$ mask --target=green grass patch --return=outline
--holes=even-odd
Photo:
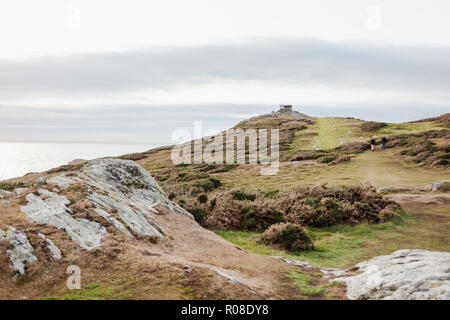
[[[319,285],[318,280],[313,278],[309,275],[303,273],[299,270],[292,270],[287,276],[292,279],[294,283],[304,295],[311,296],[321,296],[324,292],[328,284],[324,285]]]
[[[30,186],[22,182],[1,182],[0,185],[0,190],[12,191],[17,188],[26,188]]]
[[[215,231],[218,235],[244,249],[258,254],[272,256],[282,256],[297,260],[307,261],[315,266],[334,267],[348,267],[358,262],[379,254],[384,254],[394,250],[401,239],[405,235],[397,229],[404,224],[404,220],[409,219],[402,210],[401,217],[389,222],[377,224],[363,224],[355,226],[345,225],[339,225],[323,228],[305,228],[314,242],[315,250],[310,251],[288,252],[270,247],[259,243],[257,241],[260,234],[255,232],[235,231]],[[399,240],[390,244],[389,240]]]
[[[82,287],[81,289],[68,291],[64,296],[60,297],[55,297],[51,296],[38,298],[38,300],[113,300],[126,299],[132,297],[131,293],[127,291],[123,292],[118,292],[113,288],[105,286],[101,286],[98,282],[93,282]]]

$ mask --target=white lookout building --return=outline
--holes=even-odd
[[[292,112],[293,110],[292,105],[280,105],[279,113],[280,112]]]

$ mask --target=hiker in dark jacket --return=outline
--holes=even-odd
[[[376,142],[374,138],[372,138],[370,144],[371,142],[371,150],[374,151],[375,149],[375,144]]]
[[[382,137],[381,141],[382,143],[382,149],[384,150],[386,148],[387,138],[386,137]]]

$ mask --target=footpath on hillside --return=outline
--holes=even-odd
[[[329,176],[330,180],[347,180],[363,182],[369,182],[373,185],[378,187],[382,186],[397,187],[417,187],[424,186],[433,182],[448,179],[450,179],[450,174],[431,168],[427,168],[419,167],[413,164],[406,163],[397,157],[393,149],[390,149],[388,143],[388,149],[381,151],[381,145],[377,145],[375,152],[369,151],[365,152],[355,157],[348,163],[342,164],[341,169],[333,173],[327,173],[335,176]],[[353,123],[345,121],[337,121],[333,118],[317,118],[318,134],[321,143],[321,149],[326,149],[333,148],[339,145],[339,141],[350,129]],[[353,137],[354,141],[360,141],[360,139]],[[349,137],[346,139],[353,139]]]

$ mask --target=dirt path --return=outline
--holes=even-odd
[[[395,150],[389,149],[384,151],[377,149],[373,152],[369,151],[353,158],[351,162],[343,166],[343,170],[336,174],[336,179],[349,177],[356,182],[369,182],[373,185],[378,187],[382,186],[399,187],[417,187],[424,186],[433,182],[448,179],[450,178],[450,174],[436,169],[419,167],[408,164],[402,161],[395,156]]]

